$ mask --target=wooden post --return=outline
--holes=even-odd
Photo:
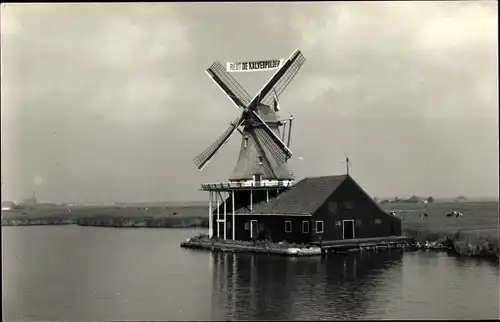
[[[253,190],[250,190],[250,211],[252,211],[253,205]]]
[[[213,236],[213,221],[212,208],[213,192],[211,191],[209,191],[209,238],[212,238]]]
[[[227,225],[227,221],[226,218],[227,220],[226,213],[227,213],[226,208],[226,202],[227,198],[223,201],[224,203],[224,240],[226,240]]]
[[[217,225],[217,237],[220,237],[220,226],[219,222],[220,218],[220,209],[219,211],[220,206],[219,202],[220,202],[218,197],[218,193],[216,193],[216,197],[217,213],[217,221],[216,219]]]
[[[233,290],[238,288],[237,287],[237,275],[238,277],[237,270],[237,258],[236,253],[233,253],[232,260],[232,274],[231,276],[232,280],[232,284]],[[235,317],[236,305],[236,293],[238,292],[232,291],[231,294],[231,312]]]
[[[290,147],[291,136],[292,126],[293,116],[291,116],[289,120],[289,125],[288,138],[287,147]]]
[[[236,226],[235,219],[235,201],[234,190],[232,190],[232,237],[234,241],[235,239],[235,224]]]

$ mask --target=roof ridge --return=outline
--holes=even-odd
[[[337,178],[342,177],[346,177],[349,175],[345,174],[340,174],[342,175],[328,175],[314,176],[310,176],[304,177],[301,181],[305,180],[306,179],[313,179],[328,178],[332,178],[336,177]]]

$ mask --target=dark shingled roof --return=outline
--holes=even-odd
[[[340,185],[347,177],[347,175],[340,175],[336,176],[308,177],[298,182],[291,188],[278,195],[276,198],[271,199],[268,204],[265,200],[258,204],[253,205],[252,213],[269,214],[313,214],[328,198]],[[250,213],[246,207],[238,210],[239,213]]]

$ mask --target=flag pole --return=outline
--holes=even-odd
[[[350,163],[349,158],[347,154],[347,153],[344,152],[345,156],[346,166],[346,170],[348,176],[349,174],[349,165]]]

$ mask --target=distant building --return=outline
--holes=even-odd
[[[401,220],[389,214],[380,208],[376,202],[362,189],[350,175],[340,175],[338,176],[308,177],[300,181],[290,188],[271,198],[258,194],[256,190],[250,199],[252,203],[243,202],[240,194],[235,203],[235,239],[240,240],[269,239],[276,241],[301,242],[327,241],[347,239],[395,236],[401,236]],[[224,230],[224,225],[213,224],[213,236],[221,235],[220,229]],[[232,230],[232,216],[227,216],[227,236]],[[213,212],[213,222],[217,223],[217,208]],[[232,200],[228,197],[228,209],[232,208]],[[221,204],[218,212],[222,212]]]
[[[23,206],[32,207],[37,205],[37,199],[34,197],[30,198],[29,198],[22,201],[21,205]]]
[[[7,210],[14,209],[16,206],[15,202],[11,201],[3,201],[2,204],[2,210]]]

